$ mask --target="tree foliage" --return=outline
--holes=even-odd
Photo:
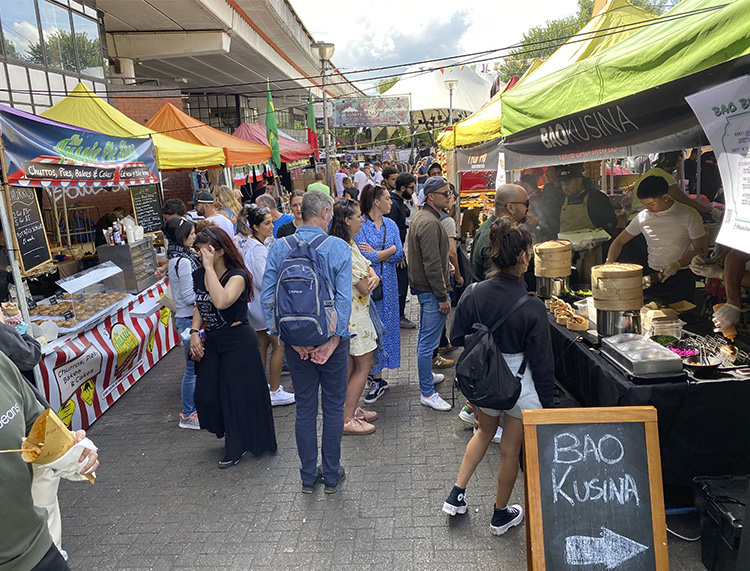
[[[594,0],[578,0],[578,12],[574,15],[559,19],[547,21],[544,25],[534,27],[524,33],[519,48],[511,50],[507,59],[511,63],[500,69],[499,76],[503,82],[508,82],[514,75],[520,77],[526,72],[530,65],[527,60],[550,56],[569,37],[577,33],[591,18],[594,4]],[[662,14],[674,4],[675,0],[631,0],[631,4],[658,15]]]
[[[7,57],[19,59],[25,59],[21,53],[17,49],[14,43],[6,38],[4,38],[3,41],[5,54]]]
[[[75,41],[72,32],[62,30],[58,30],[46,36],[43,49],[41,42],[30,44],[29,49],[29,60],[35,63],[43,64],[45,54],[49,66],[67,70],[77,70],[75,47],[77,45],[81,69],[101,67],[102,63],[101,47],[99,39],[90,39],[85,32],[75,33]]]

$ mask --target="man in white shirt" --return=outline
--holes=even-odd
[[[196,196],[194,201],[196,210],[199,215],[212,222],[226,232],[230,238],[234,237],[235,233],[233,224],[229,219],[216,211],[214,207],[214,198],[211,193],[205,191],[201,191]]]
[[[373,169],[372,179],[375,184],[381,184],[383,177],[380,161],[374,161],[372,165]]]
[[[350,176],[352,179],[354,184],[358,191],[358,196],[364,187],[368,182],[367,175],[359,169],[359,165],[357,161],[353,161],[350,165]]]
[[[341,161],[339,170],[335,172],[333,181],[334,183],[335,197],[342,197],[344,193],[343,180],[348,177],[346,164]]]
[[[707,239],[701,217],[694,209],[674,201],[669,194],[669,184],[661,176],[649,176],[642,180],[636,193],[646,209],[639,213],[611,244],[606,263],[614,263],[620,255],[623,245],[642,233],[645,237],[648,249],[648,269],[645,274],[659,272],[661,281],[645,291],[646,295],[667,303],[672,303],[683,300],[693,301],[695,286],[695,276],[688,268],[693,258],[699,254],[706,255],[708,251]]]

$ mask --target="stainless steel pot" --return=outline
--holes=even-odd
[[[552,278],[544,277],[536,277],[536,291],[538,296],[542,298],[549,298],[553,296],[562,297],[569,294],[569,276]]]
[[[605,337],[625,333],[640,333],[641,327],[640,311],[636,310],[632,311],[610,311],[597,309],[597,331],[600,336]]]

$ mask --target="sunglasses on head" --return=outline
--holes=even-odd
[[[530,201],[526,200],[528,201],[510,201],[509,204],[522,204],[527,208],[531,207],[530,206]]]
[[[253,203],[247,206],[252,210],[257,210],[260,214],[265,215],[270,214],[270,208],[266,207],[260,207],[256,204]]]

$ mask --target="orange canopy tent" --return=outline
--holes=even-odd
[[[279,144],[281,161],[285,163],[291,162],[308,157],[313,154],[314,150],[309,144],[300,142],[286,135],[279,131]],[[266,127],[260,124],[243,122],[234,132],[232,136],[259,144],[268,145],[266,134]]]
[[[185,142],[222,148],[224,152],[227,166],[254,165],[269,160],[271,155],[269,147],[243,140],[218,130],[188,115],[170,103],[166,103],[146,124],[148,128]]]

